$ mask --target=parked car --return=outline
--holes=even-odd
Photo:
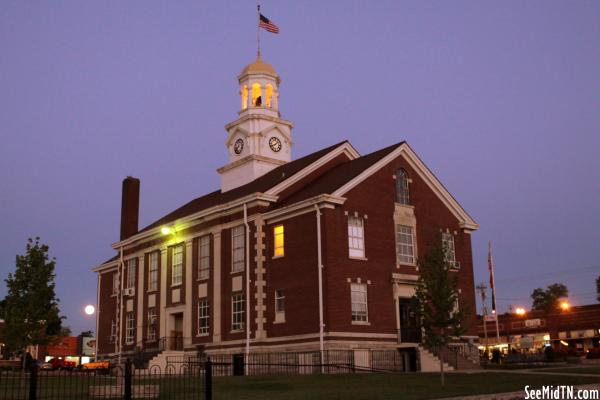
[[[82,365],[82,369],[85,370],[107,370],[111,367],[109,361],[97,361],[95,362],[89,362]]]
[[[43,370],[71,370],[75,368],[76,367],[76,363],[72,361],[68,361],[60,358],[52,358],[42,365],[41,368]]]

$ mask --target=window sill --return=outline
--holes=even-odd
[[[417,264],[411,263],[400,263],[396,265],[396,268],[405,267],[411,267],[416,268],[418,267]]]
[[[208,281],[210,278],[211,277],[207,277],[205,278],[198,278],[197,281],[198,282]]]
[[[231,271],[230,273],[231,275],[240,274],[244,273],[245,270],[241,270],[239,271]]]
[[[400,207],[404,207],[412,209],[416,208],[414,207],[416,206],[409,204],[405,204],[397,202],[395,202],[395,206]]]
[[[370,322],[366,321],[352,321],[352,325],[356,325],[369,326],[371,325]]]
[[[147,294],[151,294],[156,292],[159,290],[157,289],[151,289],[153,290],[149,290],[148,289]]]
[[[354,256],[349,256],[349,259],[353,260],[364,261],[368,261],[368,258],[364,257]]]
[[[272,323],[275,324],[282,324],[286,322],[285,320],[276,320]]]
[[[246,331],[243,329],[239,329],[241,330],[232,330],[228,333],[233,334],[243,333]]]
[[[210,333],[199,333],[201,334],[197,334],[196,337],[209,337],[210,335]]]
[[[182,283],[177,283],[179,284],[171,284],[171,289],[178,288],[180,288],[182,285]]]
[[[277,259],[284,258],[284,255],[275,255],[270,259],[274,260],[272,259]]]

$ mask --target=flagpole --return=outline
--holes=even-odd
[[[494,310],[496,330],[497,342],[498,345],[500,345],[499,326],[498,318],[498,314],[496,302],[495,279],[494,277],[493,266],[492,252],[491,241],[489,241],[489,249],[490,267],[490,271],[491,275],[490,277],[492,285],[492,294],[494,301]]]
[[[260,45],[260,4],[257,4],[257,60],[260,60],[261,56]]]

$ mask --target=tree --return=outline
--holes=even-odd
[[[560,299],[568,296],[568,289],[563,283],[555,283],[546,287],[546,290],[541,288],[537,288],[532,292],[531,297],[533,301],[532,306],[532,310],[541,310],[549,312],[559,309],[559,301]]]
[[[59,315],[58,300],[55,294],[54,272],[55,266],[55,259],[49,259],[48,253],[49,247],[41,243],[36,236],[35,240],[30,238],[27,243],[25,255],[16,255],[16,268],[14,274],[10,273],[5,281],[8,288],[8,292],[0,308],[1,317],[6,321],[1,333],[2,339],[10,351],[19,351],[30,345],[45,344],[51,343],[61,334],[63,317]]]
[[[439,349],[441,385],[445,385],[444,367],[444,350],[446,346],[453,338],[461,335],[465,330],[461,323],[464,318],[466,311],[465,307],[458,305],[457,275],[450,273],[448,264],[444,259],[445,252],[440,238],[433,247],[431,247],[422,260],[418,262],[420,274],[414,298],[416,305],[417,314],[424,330],[423,342],[428,348]]]

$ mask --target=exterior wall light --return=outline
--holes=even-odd
[[[526,310],[524,308],[520,307],[519,307],[515,309],[515,313],[520,316],[521,316],[526,314]]]
[[[161,230],[161,234],[164,235],[168,235],[174,233],[174,230],[172,228],[166,227],[162,227]]]

